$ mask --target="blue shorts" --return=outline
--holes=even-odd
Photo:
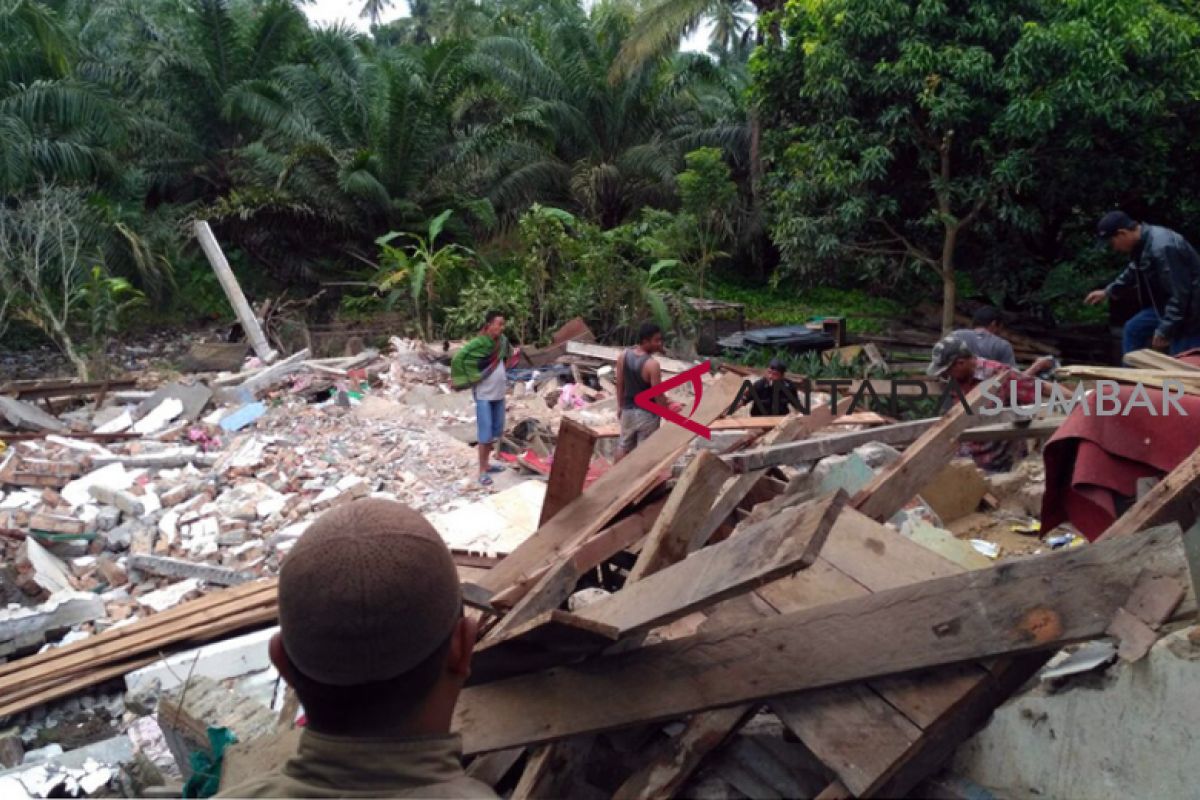
[[[505,400],[499,400],[491,401],[475,399],[477,422],[477,440],[479,444],[493,444],[503,435],[505,424]]]

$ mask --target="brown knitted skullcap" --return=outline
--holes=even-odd
[[[284,647],[294,666],[307,677],[328,685],[347,686],[390,679],[407,672],[432,654],[448,637],[461,613],[461,589],[452,556],[438,533],[419,513],[405,505],[380,499],[362,499],[322,514],[304,533],[284,561],[278,587],[279,616]]]

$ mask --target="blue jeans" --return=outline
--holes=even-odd
[[[477,440],[479,444],[493,444],[502,436],[505,425],[505,400],[492,401],[476,399],[477,431]]]
[[[1124,355],[1136,350],[1150,348],[1155,331],[1161,320],[1154,308],[1147,308],[1140,311],[1128,320],[1124,325],[1122,346]],[[1200,333],[1175,338],[1170,343],[1169,354],[1174,355],[1187,350],[1200,347]]]

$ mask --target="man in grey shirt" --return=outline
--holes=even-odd
[[[987,306],[979,309],[973,315],[971,329],[962,329],[954,331],[952,335],[966,343],[973,355],[1012,367],[1017,366],[1012,345],[999,335],[1001,328],[1000,314],[995,308]]]

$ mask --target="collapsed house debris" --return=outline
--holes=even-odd
[[[732,368],[707,376],[692,421],[711,427],[710,442],[667,423],[624,459],[610,463],[617,412],[611,363],[619,356],[577,321],[510,374],[509,420],[500,453],[512,466],[491,493],[476,486],[470,396],[449,391],[446,349],[406,340],[338,359],[262,353],[233,373],[80,390],[83,406],[49,411],[13,387],[0,387],[1,412],[14,433],[0,433],[0,584],[6,603],[0,622],[0,786],[28,796],[179,793],[185,782],[229,783],[286,759],[304,714],[265,656],[276,621],[275,576],[289,549],[320,512],[365,496],[396,498],[425,513],[456,554],[466,602],[483,623],[470,681],[455,715],[473,775],[514,796],[899,796],[962,780],[939,769],[1008,791],[985,762],[1010,734],[994,729],[954,753],[1032,675],[1059,681],[1063,665],[1046,659],[1073,643],[1110,638],[1109,670],[1156,657],[1166,642],[1193,641],[1170,627],[1195,616],[1197,600],[1189,550],[1197,544],[1198,457],[1194,452],[1086,542],[1070,524],[1043,530],[1041,460],[993,476],[954,456],[960,440],[1047,439],[1073,423],[1059,418],[981,423],[958,405],[941,418],[900,422],[822,394],[807,414],[757,418],[729,413],[746,371]],[[87,719],[86,738],[62,741],[59,731]],[[693,363],[664,358],[664,372],[683,372]]]

